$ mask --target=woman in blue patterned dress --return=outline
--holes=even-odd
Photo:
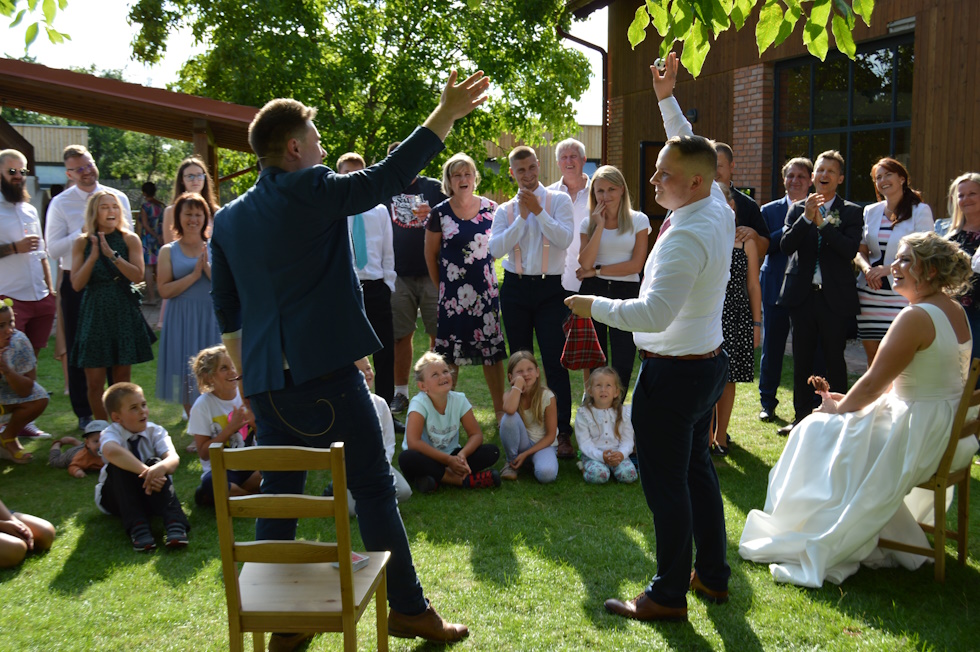
[[[174,206],[176,239],[161,248],[158,271],[158,289],[160,296],[168,300],[160,342],[157,372],[156,397],[166,401],[182,403],[188,414],[199,393],[189,362],[201,350],[221,343],[220,333],[210,296],[211,287],[209,254],[206,235],[211,219],[210,203],[198,193],[185,193],[176,198]]]
[[[506,354],[499,316],[499,294],[493,259],[489,251],[489,235],[496,204],[490,200],[474,194],[481,178],[474,162],[467,154],[457,153],[443,165],[442,191],[450,198],[433,208],[426,226],[425,255],[430,277],[439,289],[439,299],[435,351],[442,354],[453,370],[460,365],[481,364],[498,421],[503,412],[504,364]]]

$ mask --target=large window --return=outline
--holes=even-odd
[[[847,164],[844,186],[838,192],[847,199],[861,204],[875,201],[874,187],[870,175],[871,166],[883,156],[892,156],[908,167],[911,124],[913,53],[913,34],[867,44],[860,47],[855,62],[838,53],[830,54],[824,63],[811,57],[783,62],[776,65],[775,120],[773,197],[780,197],[784,191],[778,171],[789,158],[804,155],[812,159],[821,152],[831,149],[840,150]]]

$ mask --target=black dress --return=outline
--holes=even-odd
[[[729,282],[727,287],[722,317],[723,337],[723,347],[730,357],[728,382],[752,382],[754,373],[754,328],[747,288],[748,258],[743,248],[733,248]]]

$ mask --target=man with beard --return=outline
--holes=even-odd
[[[37,211],[29,202],[30,198],[25,186],[28,171],[26,158],[20,151],[9,149],[0,151],[0,235],[0,265],[0,298],[11,298],[17,319],[17,327],[30,339],[36,355],[47,346],[56,312],[55,293]]]
[[[108,191],[117,195],[123,210],[123,219],[127,228],[132,229],[131,210],[129,201],[125,194],[99,183],[99,170],[86,147],[79,145],[68,145],[63,154],[67,177],[74,185],[52,199],[48,208],[45,235],[49,256],[58,259],[62,275],[60,290],[62,312],[64,323],[66,350],[71,351],[74,343],[82,292],[76,292],[72,287],[70,279],[72,264],[72,245],[82,231],[88,198],[97,191]],[[79,420],[79,429],[83,429],[93,419],[87,396],[87,385],[83,369],[68,365],[69,392],[72,408]]]

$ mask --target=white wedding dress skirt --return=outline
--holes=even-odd
[[[915,486],[929,477],[936,469],[945,450],[969,364],[972,343],[958,344],[953,330],[942,310],[930,304],[917,304],[932,317],[937,335],[930,347],[918,352],[894,382],[891,390],[861,411],[839,415],[813,413],[792,430],[780,459],[770,473],[765,509],[749,512],[739,545],[739,554],[747,560],[768,563],[776,581],[819,588],[825,579],[838,584],[857,571],[862,561],[874,566],[901,565],[914,570],[926,561],[927,557],[876,548],[879,536],[924,546],[927,541],[909,506],[920,516],[931,507],[931,493],[908,494]],[[957,456],[968,463],[977,446],[975,440]]]

